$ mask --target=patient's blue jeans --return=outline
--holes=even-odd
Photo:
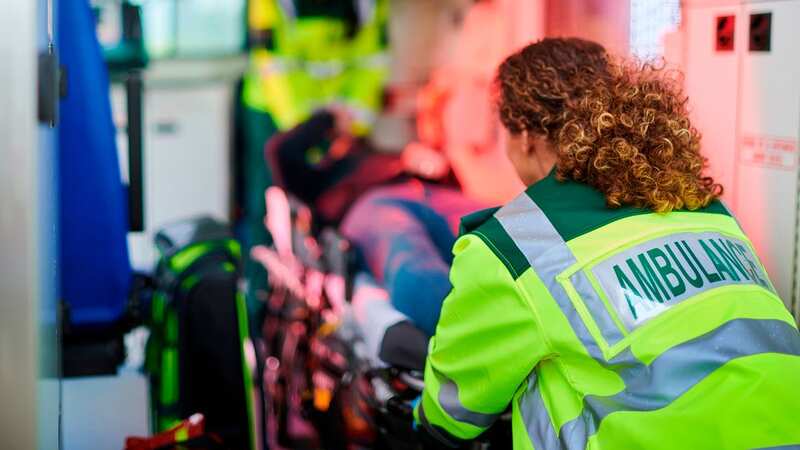
[[[360,198],[348,212],[341,226],[341,231],[358,249],[363,264],[376,280],[386,288],[395,307],[413,321],[418,327],[429,335],[434,334],[443,301],[451,289],[448,275],[452,259],[451,251],[461,217],[482,208],[481,204],[467,198],[457,189],[412,180],[394,185],[375,188]]]

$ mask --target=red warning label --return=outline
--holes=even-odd
[[[796,169],[798,164],[797,151],[798,145],[796,139],[756,135],[743,135],[741,139],[740,156],[740,160],[744,163],[760,166],[786,170],[792,170]]]

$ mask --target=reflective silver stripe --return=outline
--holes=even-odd
[[[571,283],[584,302],[598,326],[602,334],[609,346],[612,346],[621,340],[624,336],[612,318],[608,310],[597,292],[591,284],[585,272],[579,271],[570,277]]]
[[[495,216],[505,230],[515,243],[534,269],[546,265],[550,266],[554,265],[565,268],[574,263],[575,259],[558,232],[557,232],[544,213],[526,193],[522,193],[506,205],[498,210]]]
[[[589,437],[596,433],[601,421],[610,414],[621,411],[653,411],[667,406],[723,365],[738,358],[766,353],[800,356],[800,334],[791,324],[777,320],[737,319],[728,322],[708,333],[669,349],[660,355],[648,365],[641,363],[621,368],[618,372],[626,386],[624,390],[612,396],[585,396],[582,414],[561,426],[559,434],[564,449],[584,449]],[[538,429],[528,429],[529,433],[536,433]],[[525,414],[537,414],[534,410]]]
[[[388,52],[379,52],[367,56],[356,58],[354,64],[358,69],[384,69],[388,68],[391,61]]]
[[[263,76],[268,76],[277,73],[282,74],[294,71],[302,71],[310,77],[317,79],[325,79],[334,77],[343,73],[346,68],[345,62],[337,61],[310,61],[292,57],[276,56],[272,56],[264,63],[260,65],[259,70]]]
[[[342,61],[331,60],[329,61],[303,61],[303,67],[310,77],[320,79],[332,78],[341,74],[345,71],[345,65]]]
[[[537,381],[536,373],[534,371],[529,377],[526,393],[520,397],[519,403],[522,419],[526,427],[528,435],[535,450],[557,450],[561,448],[552,421],[549,416]]]
[[[596,342],[583,321],[578,314],[562,285],[556,280],[556,276],[563,272],[577,261],[571,251],[543,212],[527,194],[523,193],[498,211],[495,216],[503,228],[523,254],[555,300],[579,339],[593,358],[605,364],[605,359]],[[520,400],[520,409],[530,439],[535,449],[552,450],[578,448],[571,442],[560,442],[544,404],[541,392],[533,372],[527,390]],[[580,430],[574,429],[577,434],[559,434],[564,439],[581,439]],[[600,329],[605,337],[612,336],[620,330]],[[582,296],[588,293],[578,291]]]
[[[500,413],[493,414],[489,414],[471,411],[461,404],[458,394],[458,387],[456,383],[439,373],[435,371],[434,372],[440,383],[440,388],[438,398],[438,402],[442,409],[451,417],[462,423],[467,423],[483,429],[488,428],[499,417]]]
[[[269,77],[278,74],[284,74],[299,68],[297,61],[291,58],[281,57],[272,57],[266,61],[258,65],[257,69],[261,77]]]
[[[278,0],[279,5],[286,19],[290,20],[294,20],[297,18],[297,14],[294,2],[293,0]]]
[[[752,450],[800,450],[800,444],[796,444],[798,445],[789,445],[770,447],[765,447],[754,449]]]
[[[357,13],[360,25],[362,26],[366,24],[374,19],[376,6],[375,4],[375,0],[357,0],[356,3]]]
[[[593,358],[599,361],[605,360],[601,351],[585,324],[578,314],[562,285],[556,280],[556,276],[563,272],[577,261],[571,251],[542,211],[525,192],[497,211],[495,216],[505,231],[515,243],[555,300],[579,339]],[[612,334],[612,330],[605,330],[604,334]]]

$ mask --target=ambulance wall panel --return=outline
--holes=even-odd
[[[684,30],[687,35],[684,67],[686,72],[685,87],[689,99],[692,121],[702,135],[702,148],[709,161],[709,174],[725,187],[724,201],[735,210],[736,133],[738,93],[739,61],[738,55],[744,43],[743,25],[741,20],[736,20],[737,37],[733,51],[717,51],[715,43],[716,39],[716,17],[727,16],[740,16],[741,7],[736,5],[718,6],[702,5],[688,7],[684,14]]]
[[[614,54],[625,55],[629,51],[630,1],[610,0],[546,0],[545,34],[551,37],[574,36],[599,42]]]
[[[432,70],[442,63],[452,43],[452,37],[459,29],[461,20],[471,4],[465,0],[445,0],[439,1],[419,0],[392,1],[389,28],[390,38],[391,70],[389,82],[394,85],[407,86],[417,86],[426,82]]]
[[[509,25],[508,30],[510,34],[509,47],[511,51],[524,46],[534,41],[541,39],[545,35],[546,19],[546,0],[503,0],[501,3],[509,20]]]
[[[797,258],[798,140],[800,125],[800,46],[800,0],[765,1],[761,0],[685,0],[681,37],[672,40],[681,45],[680,58],[671,60],[686,71],[685,87],[690,99],[693,122],[703,134],[703,149],[710,162],[710,173],[727,189],[723,199],[733,210],[763,261],[779,294],[798,316]],[[749,49],[750,13],[772,13],[771,47],[769,51],[753,51]],[[716,17],[736,14],[734,50],[725,52],[716,50]]]
[[[792,290],[796,275],[795,252],[796,248],[797,184],[797,146],[800,123],[800,29],[800,1],[776,1],[772,2],[755,2],[744,7],[742,22],[749,24],[750,13],[772,12],[771,50],[764,52],[746,51],[742,59],[740,86],[739,127],[739,155],[737,181],[737,212],[739,220],[761,256],[781,297],[788,303],[793,296]]]

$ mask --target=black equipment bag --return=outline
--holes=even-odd
[[[161,255],[155,275],[157,289],[152,302],[150,322],[151,335],[148,342],[146,368],[151,377],[151,399],[154,431],[163,431],[195,413],[202,413],[206,419],[206,431],[222,437],[226,449],[254,449],[254,428],[252,378],[245,359],[245,346],[248,341],[246,308],[238,287],[241,262],[240,248],[226,225],[206,217],[175,223],[158,232],[154,241]]]

